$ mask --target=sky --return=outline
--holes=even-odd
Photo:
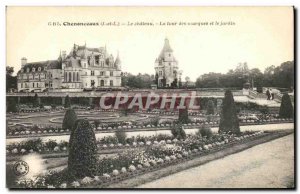
[[[6,65],[13,66],[16,72],[21,68],[21,57],[26,57],[30,62],[50,60],[58,58],[60,51],[66,50],[68,54],[75,43],[81,45],[85,44],[89,47],[101,47],[106,45],[108,52],[116,56],[118,52],[122,63],[122,71],[129,72],[133,74],[142,73],[154,74],[154,64],[163,46],[165,38],[168,38],[171,46],[174,51],[174,55],[178,62],[179,67],[183,72],[183,78],[189,76],[193,82],[202,74],[212,72],[225,73],[229,70],[234,68],[241,62],[247,62],[249,68],[258,68],[262,71],[271,64],[277,66],[286,61],[294,60],[294,50],[293,8],[289,7],[8,7],[6,16],[7,24],[6,44],[7,46]],[[86,22],[101,23],[116,22],[122,24],[121,26],[63,26],[63,22]],[[136,22],[152,22],[154,26],[142,25],[127,25]],[[57,21],[61,26],[48,25]],[[159,25],[169,22],[177,25]],[[194,23],[202,25],[188,25],[188,23]],[[218,25],[221,23],[226,23],[231,25]],[[180,21],[186,25],[179,25]]]

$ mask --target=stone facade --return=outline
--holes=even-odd
[[[178,63],[173,54],[173,50],[170,46],[169,41],[166,37],[163,48],[159,56],[155,61],[155,70],[157,82],[158,87],[178,87],[182,72],[178,70]]]
[[[18,74],[18,91],[34,92],[51,91],[77,91],[108,88],[116,88],[121,87],[121,62],[118,54],[115,60],[112,55],[107,53],[106,47],[94,48],[88,48],[86,45],[82,46],[74,45],[68,56],[65,51],[62,52],[57,60],[53,60],[40,62],[27,63],[27,58],[21,58],[22,67]]]

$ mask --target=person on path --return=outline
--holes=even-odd
[[[274,100],[274,91],[273,93],[271,89],[270,88],[271,100]]]
[[[269,89],[268,88],[266,92],[267,98],[267,100],[270,100],[270,96],[271,97]]]

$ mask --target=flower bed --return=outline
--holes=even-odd
[[[122,180],[137,176],[137,175],[160,169],[170,165],[184,162],[200,156],[215,152],[239,143],[243,143],[248,141],[252,141],[253,139],[267,135],[267,133],[259,132],[252,133],[248,132],[240,135],[240,136],[224,134],[220,135],[216,135],[209,139],[203,138],[188,137],[185,141],[174,141],[170,144],[162,141],[160,143],[151,145],[147,149],[138,151],[129,149],[123,153],[111,158],[104,158],[98,161],[98,167],[97,172],[94,177],[85,177],[81,179],[68,179],[66,170],[59,172],[51,172],[38,177],[34,180],[21,181],[16,184],[20,187],[41,188],[64,188],[87,187],[91,187],[94,185],[98,187],[104,187]]]
[[[49,126],[47,127],[41,127],[33,126],[31,127],[8,127],[7,134],[9,136],[15,136],[34,135],[34,136],[54,134],[69,134],[70,130],[64,130],[60,127]],[[153,124],[135,125],[126,125],[122,123],[111,123],[94,128],[95,131],[110,131],[115,130],[142,129],[169,129],[174,124],[170,123],[166,123],[154,125]],[[244,125],[253,125],[268,124],[272,124],[286,122],[293,122],[293,119],[283,118],[271,118],[266,120],[264,120],[266,119],[254,121],[256,120],[243,120],[240,122],[241,126]],[[198,122],[192,122],[187,124],[183,124],[184,129],[185,128],[197,128],[200,126],[206,125],[210,125],[212,127],[216,127],[220,124],[219,123],[218,121],[210,122],[200,121],[196,121]],[[175,126],[177,125],[176,123]]]

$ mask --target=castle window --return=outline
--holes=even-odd
[[[32,72],[35,72],[35,68],[32,68]]]
[[[113,86],[113,80],[110,80],[110,86]]]
[[[104,80],[101,80],[100,82],[100,86],[104,86]]]
[[[113,71],[110,71],[110,76],[113,76]]]
[[[37,82],[37,84],[37,89],[39,86]]]
[[[100,73],[100,76],[104,76],[104,72],[102,70]]]
[[[159,71],[159,75],[162,76],[162,71]]]
[[[65,72],[64,75],[64,82],[67,82],[67,72]]]
[[[27,68],[27,72],[31,71],[29,70],[31,69]]]
[[[71,78],[72,76],[71,72],[69,72],[69,82],[73,81],[72,80]]]
[[[91,76],[94,76],[94,71],[91,71]]]
[[[97,56],[95,56],[95,62],[98,66],[99,64],[99,55]]]
[[[35,87],[35,83],[33,81],[33,89]]]
[[[77,81],[79,81],[79,72],[77,72]]]
[[[77,81],[75,79],[75,72],[73,72],[73,82]]]
[[[23,83],[21,83],[21,88],[23,88]]]
[[[41,71],[41,67],[38,67],[38,71]]]

